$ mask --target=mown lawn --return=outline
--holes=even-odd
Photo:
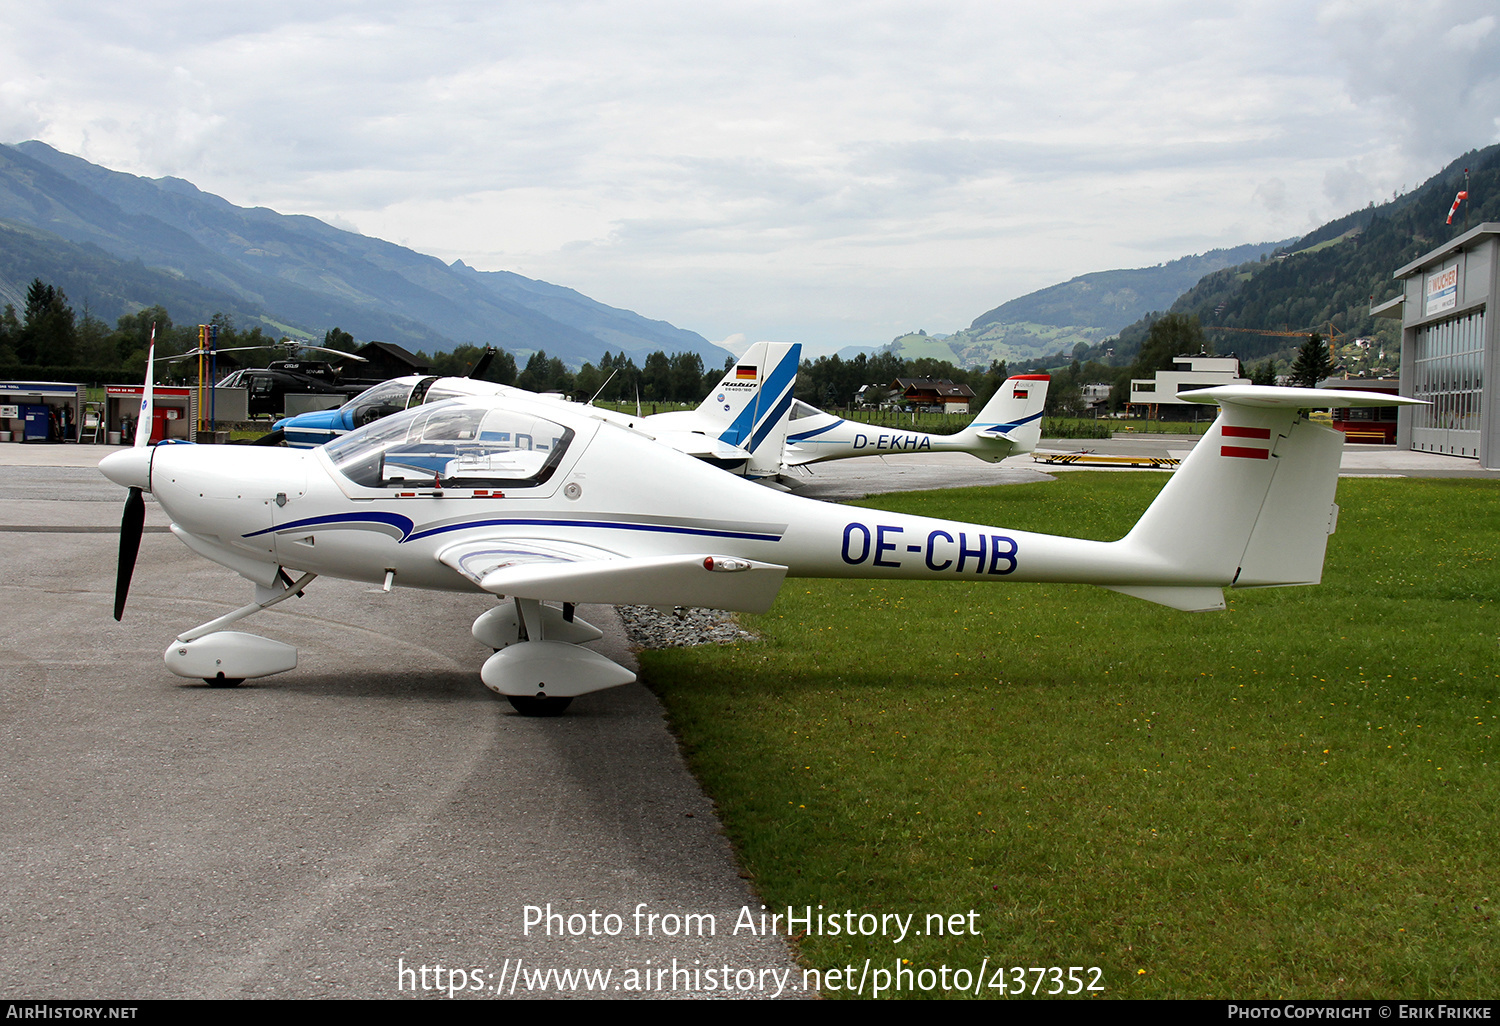
[[[766,905],[882,914],[976,913],[982,936],[802,937],[805,965],[940,968],[1099,966],[1104,997],[1492,997],[1500,991],[1494,910],[1500,903],[1495,730],[1500,583],[1500,488],[1491,481],[1344,479],[1338,488],[1342,513],[1320,587],[1231,592],[1227,613],[1186,614],[1089,587],[789,580],[769,615],[744,618],[761,642],[644,654],[642,663]],[[882,497],[873,507],[1096,538],[1119,537],[1149,502],[1165,476],[1073,473],[1051,483]]]

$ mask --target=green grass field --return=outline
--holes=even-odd
[[[975,913],[983,936],[802,937],[799,951],[806,966],[941,968],[1099,966],[1104,997],[1494,997],[1500,990],[1495,911],[1500,902],[1495,729],[1500,535],[1500,488],[1488,481],[1355,479],[1340,482],[1341,516],[1320,587],[1231,592],[1227,613],[1185,614],[1086,586],[788,581],[771,613],[743,619],[764,637],[759,643],[643,654],[644,677],[664,700],[691,764],[715,801],[748,873],[768,907],[883,914]],[[869,506],[1096,538],[1120,537],[1166,479],[1164,475],[1074,473],[1043,484],[887,496]]]

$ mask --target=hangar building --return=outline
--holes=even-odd
[[[1402,320],[1401,394],[1430,402],[1432,406],[1401,409],[1398,421],[1397,443],[1405,449],[1477,458],[1485,469],[1500,469],[1500,408],[1494,386],[1500,379],[1500,346],[1497,342],[1497,319],[1488,315],[1488,301],[1500,297],[1500,222],[1485,222],[1398,269],[1393,276],[1403,285],[1401,295],[1373,309],[1373,313]]]

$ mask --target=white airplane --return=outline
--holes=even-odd
[[[560,395],[538,395],[518,388],[469,377],[403,376],[372,387],[334,410],[311,412],[278,421],[274,427],[292,448],[313,448],[403,409],[459,396],[504,395],[568,404],[570,408],[642,433],[668,446],[738,474],[762,478],[778,472],[785,418],[791,402],[800,355],[800,344],[762,342],[755,345],[725,371],[725,376],[696,410],[636,416],[586,404],[573,404]]]
[[[1047,375],[1016,375],[1004,382],[970,425],[950,436],[870,426],[840,418],[793,398],[801,344],[759,342],[734,363],[697,409],[641,417],[590,406],[589,413],[645,434],[670,447],[737,474],[761,480],[777,478],[794,468],[829,460],[907,452],[963,451],[989,462],[1032,451],[1040,439],[1041,418],[1050,379]],[[539,396],[517,388],[474,378],[409,375],[376,385],[334,410],[312,412],[281,420],[274,426],[289,446],[310,449],[399,410],[458,396],[513,395],[566,402],[560,395]]]
[[[769,609],[785,577],[813,577],[1091,583],[1182,610],[1223,609],[1222,588],[1317,584],[1337,509],[1333,502],[1343,435],[1304,418],[1303,408],[1403,404],[1414,400],[1329,390],[1226,386],[1185,393],[1182,398],[1222,407],[1217,420],[1125,539],[1106,543],[827,504],[758,486],[561,403],[510,396],[475,396],[415,407],[358,429],[317,450],[147,443],[146,426],[138,429],[135,447],[112,454],[99,464],[106,477],[127,489],[114,615],[122,613],[144,520],[143,491],[152,492],[186,546],[253,582],[251,603],[176,636],[163,656],[172,673],[227,685],[296,668],[295,647],[224,627],[298,595],[319,575],[396,586],[486,593],[505,600],[477,616],[470,631],[497,652],[480,669],[481,680],[525,714],[556,715],[576,696],[633,681],[632,672],[581,646],[601,633],[573,615],[577,603],[680,605],[758,612]],[[140,425],[151,422],[150,361]]]
[[[724,376],[696,410],[654,414],[627,425],[674,449],[746,477],[765,478],[780,472],[780,456],[787,427],[787,415],[794,402],[793,395],[802,347],[798,343],[758,342],[726,369]]]
[[[897,453],[964,451],[988,462],[997,462],[1008,457],[1033,451],[1041,438],[1041,423],[1050,377],[1045,374],[1013,376],[1005,380],[968,427],[952,435],[937,435],[874,426],[846,420],[794,400],[782,458],[783,468],[798,467],[829,460]]]

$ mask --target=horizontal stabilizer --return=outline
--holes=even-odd
[[[788,568],[784,566],[731,557],[700,554],[653,557],[591,560],[571,563],[513,565],[494,570],[483,578],[481,588],[494,594],[541,600],[585,603],[689,606],[762,613],[772,605]]]
[[[1179,392],[1176,397],[1185,402],[1239,406],[1268,409],[1313,409],[1415,405],[1426,405],[1425,401],[1382,393],[1366,391],[1242,385],[1228,385]]]
[[[747,450],[701,432],[668,430],[657,431],[653,437],[661,443],[698,459],[721,461],[748,461],[752,454]]]
[[[1412,405],[1420,401],[1387,394],[1347,390],[1229,385],[1179,392],[1183,401],[1219,404],[1221,413],[1123,542],[1158,569],[1160,584],[1114,586],[1114,590],[1183,610],[1224,609],[1220,586],[1265,587],[1311,584],[1320,581],[1328,537],[1336,522],[1335,492],[1344,435],[1306,418],[1304,410],[1331,407]]]

